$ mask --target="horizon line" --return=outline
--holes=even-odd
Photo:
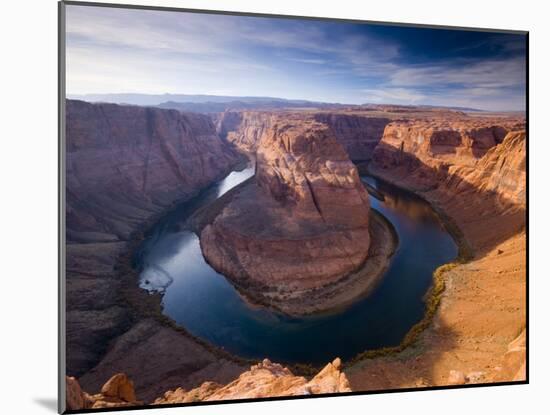
[[[410,104],[399,104],[387,101],[383,102],[365,102],[357,104],[333,101],[322,101],[304,98],[289,98],[264,95],[226,95],[220,94],[198,93],[165,92],[161,93],[122,92],[110,92],[106,93],[66,93],[65,99],[76,99],[73,97],[120,95],[131,95],[156,96],[168,96],[175,95],[192,96],[215,97],[222,97],[239,99],[240,98],[259,98],[286,101],[302,101],[317,104],[322,104],[348,106],[358,106],[373,105],[378,106],[417,107],[450,108],[449,109],[457,108],[468,109],[482,112],[505,113],[510,113],[519,112],[526,113],[526,107],[523,109],[499,110],[489,109],[477,107],[472,107],[460,105],[439,105],[426,103]],[[195,103],[192,101],[173,101],[179,103]],[[128,104],[120,102],[117,104]],[[140,105],[138,104],[130,104],[131,105]]]

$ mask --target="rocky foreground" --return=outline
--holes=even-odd
[[[120,373],[113,376],[102,386],[100,392],[96,394],[90,394],[82,390],[77,380],[72,377],[67,377],[66,382],[67,409],[72,410],[107,408],[147,405],[180,404],[202,401],[216,401],[261,398],[279,396],[292,396],[333,393],[342,393],[351,391],[346,375],[340,371],[341,362],[338,358],[328,364],[315,376],[309,381],[303,377],[293,375],[289,369],[266,359],[251,367],[236,379],[226,385],[222,385],[215,382],[204,382],[199,386],[190,390],[179,387],[174,390],[166,391],[162,396],[155,399],[151,402],[140,401],[136,396],[133,383],[126,374]]]
[[[200,235],[201,246],[204,256],[211,265],[236,284],[248,297],[291,314],[301,314],[325,310],[364,292],[366,287],[381,274],[394,247],[387,223],[375,216],[375,224],[370,225],[371,214],[368,194],[346,152],[327,125],[296,115],[272,116],[255,145],[256,173],[251,183],[236,192],[212,222],[204,227]],[[350,276],[370,262],[369,251],[376,257],[366,272]],[[376,252],[369,250],[375,236]],[[362,289],[352,286],[359,279]],[[348,282],[344,288],[343,278]]]

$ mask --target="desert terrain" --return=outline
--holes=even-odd
[[[527,141],[525,119],[522,114],[470,112],[448,109],[384,105],[310,108],[235,109],[203,114],[171,109],[67,100],[67,213],[66,217],[67,319],[67,403],[69,409],[177,403],[226,399],[235,399],[525,380],[526,376],[526,241]],[[430,204],[458,246],[458,258],[433,270],[433,286],[426,294],[426,313],[398,346],[365,351],[350,359],[331,358],[321,367],[272,363],[269,356],[256,360],[240,357],[191,334],[162,312],[162,293],[150,293],[140,288],[132,257],[152,226],[178,204],[187,202],[247,161],[254,163],[254,176],[191,218],[189,226],[198,234],[203,257],[255,307],[271,308],[288,315],[313,314],[349,305],[375,288],[399,244],[391,224],[370,207],[374,196],[360,179],[365,174],[419,196]]]

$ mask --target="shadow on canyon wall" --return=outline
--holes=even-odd
[[[416,193],[427,200],[441,215],[449,230],[458,239],[461,248],[466,250],[463,254],[467,257],[482,256],[501,243],[524,229],[526,224],[526,169],[525,134],[520,132],[513,135],[505,142],[494,147],[479,158],[476,164],[471,166],[447,166],[431,167],[413,154],[403,152],[382,142],[377,147],[371,163],[359,165],[359,170]]]

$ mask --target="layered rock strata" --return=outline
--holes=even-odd
[[[322,370],[309,381],[303,377],[294,375],[289,369],[265,359],[260,363],[251,367],[249,371],[242,373],[237,379],[226,385],[220,385],[210,382],[205,382],[199,387],[189,391],[180,388],[173,391],[167,391],[164,396],[155,400],[154,404],[181,403],[200,401],[213,401],[237,399],[254,399],[258,398],[337,393],[351,392],[347,378],[339,369],[341,365],[340,359],[336,359],[331,363],[327,364]]]
[[[170,110],[110,104],[95,104],[68,100],[67,105],[66,137],[67,217],[67,239],[71,242],[87,242],[124,240],[149,217],[162,211],[176,200],[185,200],[221,176],[235,163],[237,156],[217,135],[213,124],[209,117],[198,114],[188,114]]]
[[[266,112],[245,111],[241,112],[231,111],[225,111],[218,116],[215,121],[217,131],[220,137],[233,144],[238,149],[246,154],[253,155],[259,142],[265,131],[269,129],[273,121],[274,113]]]
[[[262,111],[226,111],[215,117],[216,128],[221,137],[225,139],[246,154],[254,155],[261,138],[270,127],[276,119],[283,117],[294,118],[298,116],[305,120],[314,121],[328,126],[337,140],[347,152],[350,159],[354,161],[361,161],[370,160],[375,147],[383,136],[385,126],[390,122],[390,118],[369,115],[365,113],[329,112],[305,111],[300,113],[285,111],[274,112]]]
[[[478,161],[490,150],[502,143],[508,132],[521,130],[525,127],[521,120],[513,119],[482,119],[466,118],[452,121],[440,120],[418,120],[396,121],[389,124],[385,129],[382,138],[373,153],[373,167],[390,171],[394,175],[401,174],[406,175],[415,189],[424,190],[438,186],[447,176],[451,167],[474,167]]]
[[[67,105],[67,205],[67,305],[68,373],[78,377],[85,390],[100,390],[105,380],[115,371],[127,373],[136,381],[136,395],[143,401],[152,402],[166,390],[182,388],[175,399],[192,399],[195,394],[203,397],[248,369],[184,334],[148,318],[137,322],[125,302],[117,259],[126,252],[129,234],[177,200],[184,200],[223,174],[238,159],[229,145],[217,137],[213,125],[207,117],[164,110],[69,101]],[[451,370],[467,383],[525,379],[525,337],[510,343],[525,326],[525,187],[526,141],[523,119],[468,117],[457,113],[429,114],[420,118],[414,113],[396,115],[389,112],[375,117],[392,119],[375,150],[371,169],[376,175],[421,194],[455,224],[474,251],[474,260],[445,273],[446,291],[432,326],[422,334],[419,344],[396,356],[363,361],[347,370],[354,390],[365,390],[448,384]],[[279,122],[277,114],[250,115],[247,129],[239,130],[247,114],[232,112],[220,131],[222,137],[249,153],[255,152],[261,139]],[[304,290],[313,300],[309,304],[306,296],[281,293],[282,303],[306,304],[299,312],[314,312],[319,299],[336,304],[326,290]],[[278,196],[276,208],[265,212],[280,212],[279,203],[288,196],[284,186],[288,179],[271,180],[268,173],[261,191]],[[377,219],[371,215],[368,219],[371,239],[366,264],[373,264],[381,238],[372,236]],[[321,120],[334,137],[347,130],[336,122]],[[267,303],[280,295],[260,281]],[[284,178],[296,175],[295,169],[271,167]],[[286,118],[315,120],[314,114],[300,113]],[[340,281],[322,287],[339,286],[341,292],[348,292],[349,286]],[[351,142],[362,139],[350,129],[344,134]],[[110,404],[121,396],[97,398]],[[421,137],[428,138],[428,145],[415,143]],[[249,217],[257,215],[256,206],[252,205]],[[75,402],[85,402],[81,395],[76,394]],[[257,188],[252,195],[263,197]],[[384,264],[385,254],[377,258]]]
[[[439,209],[455,221],[473,249],[481,250],[519,232],[525,224],[526,186],[526,135],[521,122],[512,120],[501,125],[473,125],[466,122],[451,130],[446,123],[439,126],[418,124],[413,128],[408,124],[389,125],[382,140],[376,149],[369,170],[387,181],[420,193]]]

